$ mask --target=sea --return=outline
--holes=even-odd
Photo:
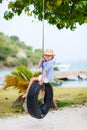
[[[78,79],[78,77],[71,77],[66,80],[63,80],[62,84],[60,84],[56,87],[87,87],[87,76],[83,76],[83,77],[80,78],[82,79]],[[67,63],[70,64],[69,69],[68,67],[68,71],[72,72],[75,71],[87,71],[87,61],[83,62],[77,62]],[[0,86],[3,85],[4,85],[4,77],[9,74],[14,70],[10,69],[12,70],[6,70],[0,69]]]

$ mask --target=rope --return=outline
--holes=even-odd
[[[43,1],[43,6],[42,17],[43,15],[42,24],[42,54],[44,51],[44,0]]]

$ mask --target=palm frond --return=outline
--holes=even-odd
[[[23,66],[17,66],[15,71],[13,71],[8,75],[5,77],[5,81],[6,85],[5,83],[5,88],[8,88],[13,86],[13,87],[17,89],[19,93],[21,93],[25,92],[29,84],[29,82],[32,77],[36,77],[40,75],[40,72],[36,72],[32,73],[27,67]]]
[[[28,67],[23,66],[19,66],[16,68],[18,73],[27,81],[31,81],[30,80],[32,77],[32,72],[28,69],[26,68]]]
[[[39,76],[41,73],[40,71],[37,71],[33,73],[32,76],[35,77]]]

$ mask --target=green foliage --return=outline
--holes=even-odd
[[[5,35],[2,33],[0,33],[0,65],[2,64],[3,66],[10,67],[14,67],[20,65],[24,65],[28,67],[32,67],[32,66],[36,65],[41,57],[42,53],[42,50],[40,49],[33,50],[32,47],[33,46],[28,46],[23,42],[21,42],[17,36],[13,36],[9,37]]]
[[[49,24],[55,25],[58,29],[67,28],[71,28],[69,29],[74,30],[76,27],[76,23],[82,24],[87,23],[87,2],[86,0],[82,1],[84,0],[56,0],[52,1],[48,0],[45,0],[44,5],[44,19],[47,20]],[[19,16],[20,16],[20,15],[23,11],[29,16],[34,14],[36,18],[39,18],[37,19],[42,20],[43,18],[42,14],[43,10],[43,0],[35,0],[37,1],[29,0],[17,0],[13,1],[10,1],[8,5],[8,12],[7,10],[4,14],[4,18],[8,20],[12,19],[15,15],[15,14]],[[32,11],[31,9],[31,5],[33,6]]]
[[[5,59],[9,56],[15,57],[16,53],[17,53],[18,49],[16,45],[8,36],[4,36],[4,34],[0,33],[0,59],[3,60],[7,60]]]
[[[12,72],[12,73],[14,76],[18,76],[21,80],[27,81],[31,81],[30,80],[32,77],[32,72],[30,70],[29,71],[27,67],[23,66],[19,66],[17,67],[16,68],[16,72]]]
[[[39,71],[37,71],[33,73],[32,76],[33,77],[37,77],[42,73]]]
[[[23,65],[28,66],[28,59],[23,57],[22,58],[18,58],[18,63],[19,65]]]
[[[19,41],[19,38],[16,36],[11,36],[10,38],[15,41]]]
[[[2,3],[2,0],[0,0],[0,3]]]
[[[10,48],[6,47],[3,47],[1,44],[0,46],[0,60],[5,60],[6,59],[9,54],[10,56]]]
[[[5,88],[8,88],[13,86],[18,89],[19,94],[20,93],[25,92],[28,86],[30,78],[32,77],[32,72],[29,70],[24,66],[19,66],[15,68],[17,69],[16,70],[11,72],[12,73],[8,75],[5,77],[5,81],[6,85],[5,83]]]
[[[13,63],[13,60],[8,62],[9,61],[4,60],[6,61],[2,60],[4,61],[3,64],[5,66],[11,68],[9,67],[14,67],[19,65],[23,65],[28,66],[28,59],[23,57],[19,58],[15,59],[17,58],[15,58]]]
[[[59,70],[58,67],[54,67],[54,71],[58,71]]]
[[[4,86],[5,89],[13,86],[13,87],[17,89],[19,93],[21,93],[25,92],[28,86],[29,82],[32,77],[35,77],[40,75],[40,72],[34,72],[34,73],[29,70],[26,66],[17,66],[15,71],[12,71],[11,74],[7,75],[5,78],[5,88]]]
[[[14,14],[10,11],[6,11],[4,14],[4,18],[7,20],[9,20],[13,18]]]

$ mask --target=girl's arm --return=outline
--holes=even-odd
[[[41,66],[42,62],[44,59],[45,58],[41,58],[37,66],[39,69]]]

